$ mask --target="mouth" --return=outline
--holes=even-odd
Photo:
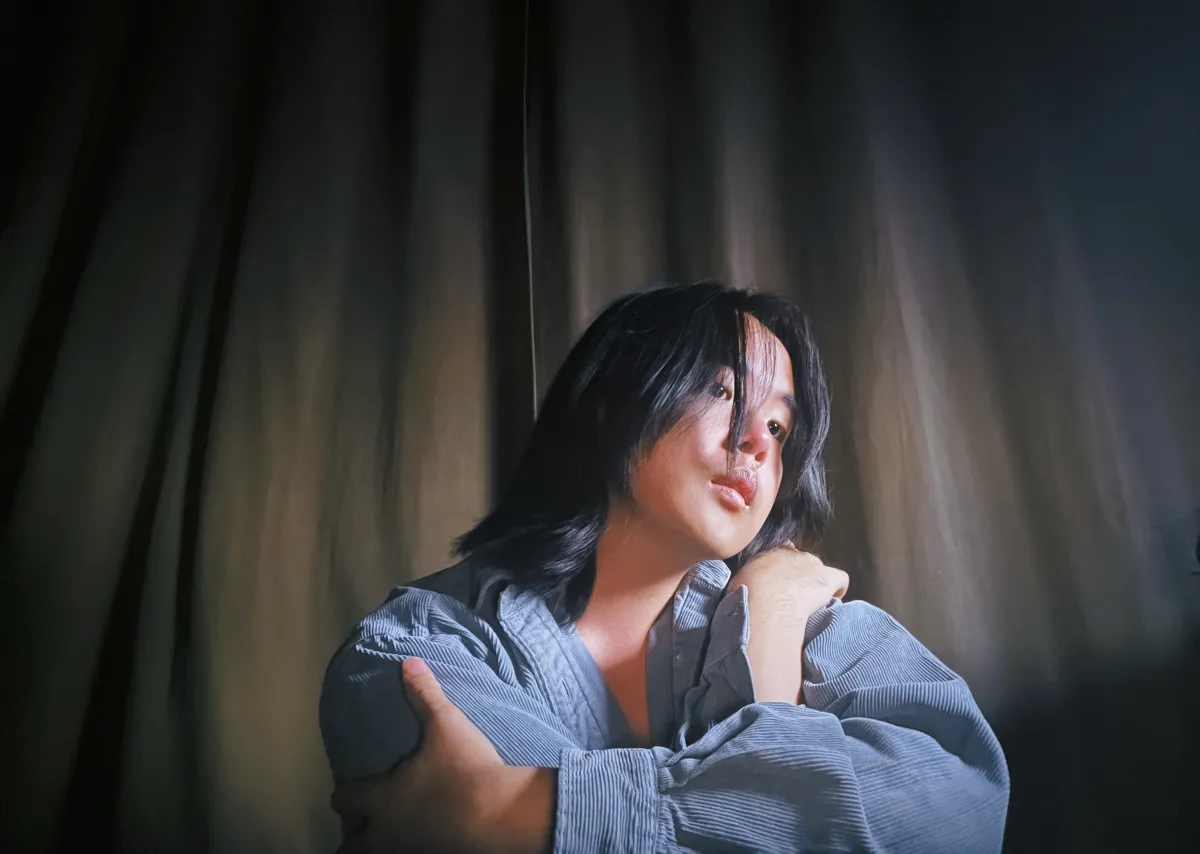
[[[757,476],[753,471],[743,468],[739,468],[717,477],[711,481],[719,497],[726,503],[739,509],[746,509],[751,505],[757,492],[758,486]]]

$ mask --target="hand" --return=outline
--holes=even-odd
[[[783,547],[758,555],[739,569],[729,582],[729,589],[735,589],[741,585],[768,585],[776,594],[787,594],[789,598],[802,597],[806,602],[818,598],[823,606],[832,597],[844,598],[849,588],[849,575],[842,570],[827,566],[815,555],[799,550],[790,542]]]
[[[803,669],[802,654],[808,620],[835,596],[842,597],[848,591],[849,579],[845,572],[825,565],[815,556],[789,545],[760,555],[739,569],[729,582],[729,589],[746,588],[748,610],[749,634],[746,651],[752,674],[755,702],[783,702],[794,704],[803,703]]]
[[[445,852],[539,852],[551,849],[557,770],[506,765],[489,740],[446,696],[423,660],[408,657],[401,667],[408,698],[424,728],[422,744],[414,755],[380,778],[343,784],[333,793],[332,808],[343,817],[343,828],[355,828],[339,850],[340,854],[367,854],[402,851]]]

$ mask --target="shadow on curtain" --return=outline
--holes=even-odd
[[[324,664],[353,624],[395,585],[445,566],[450,540],[482,515],[518,454],[540,397],[575,336],[609,299],[647,281],[717,276],[795,295],[813,314],[835,397],[828,465],[838,514],[824,556],[852,573],[855,592],[889,610],[970,681],[1008,751],[1014,784],[1007,847],[1014,851],[1172,850],[1187,840],[1197,792],[1200,586],[1200,225],[1200,61],[1191,45],[1200,17],[1190,6],[948,6],[684,2],[374,3],[80,2],[26,5],[6,15],[4,93],[17,129],[0,148],[0,591],[3,595],[5,851],[319,851],[337,847],[315,705]]]

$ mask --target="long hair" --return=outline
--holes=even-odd
[[[831,512],[826,492],[822,452],[829,425],[829,399],[823,368],[805,316],[795,305],[775,295],[751,292],[712,280],[690,285],[661,285],[636,291],[616,300],[599,315],[572,349],[550,387],[526,449],[497,507],[455,543],[459,555],[486,555],[487,562],[551,602],[559,619],[571,623],[581,617],[593,589],[597,542],[605,526],[611,495],[628,497],[631,475],[642,456],[670,429],[710,397],[713,381],[724,367],[734,372],[734,392],[731,437],[743,436],[751,405],[745,399],[747,317],[753,317],[781,341],[792,361],[796,403],[795,422],[782,448],[783,478],[775,504],[760,532],[744,550],[727,561],[734,569],[756,555],[790,541],[805,549],[817,544]]]

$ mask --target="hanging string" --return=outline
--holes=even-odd
[[[537,419],[539,395],[537,346],[535,321],[533,231],[529,165],[529,119],[528,115],[529,87],[530,15],[530,0],[525,1],[524,56],[522,106],[523,119],[522,126],[523,133],[522,150],[526,240],[527,248],[529,323],[531,366],[533,418]]]

